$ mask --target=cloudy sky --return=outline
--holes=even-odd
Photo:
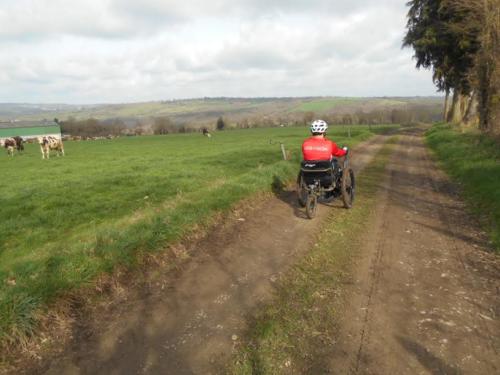
[[[406,0],[71,0],[0,0],[0,102],[93,103],[128,102],[182,98],[225,96],[249,97],[260,96],[395,96],[436,95],[429,72],[415,70],[411,49],[400,49],[405,26]]]

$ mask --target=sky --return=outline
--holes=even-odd
[[[0,0],[0,102],[51,103],[83,104],[133,102],[204,97],[396,96],[436,95],[430,72],[415,69],[411,49],[401,49],[406,22],[406,0],[70,0]]]

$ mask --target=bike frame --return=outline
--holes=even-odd
[[[334,191],[337,186],[335,183],[336,179],[334,178],[337,176],[333,176],[334,183],[331,187],[327,188],[322,187],[319,180],[314,180],[314,184],[306,185],[308,195],[314,195],[319,198],[325,195],[325,193]],[[344,158],[342,165],[343,170],[348,168],[350,163],[349,152]]]

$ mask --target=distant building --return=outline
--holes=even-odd
[[[22,137],[24,140],[46,136],[52,136],[61,139],[61,129],[59,124],[53,121],[16,121],[14,122],[0,122],[0,140],[7,138],[18,136]]]

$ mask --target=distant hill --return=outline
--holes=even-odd
[[[0,121],[50,120],[57,118],[62,121],[70,119],[81,120],[92,118],[100,120],[120,119],[127,123],[159,117],[168,117],[178,124],[205,123],[212,122],[219,116],[229,117],[236,121],[251,117],[280,117],[299,116],[303,113],[314,112],[315,115],[343,114],[407,108],[423,108],[440,113],[443,99],[439,97],[389,97],[367,98],[325,97],[308,97],[304,98],[209,98],[116,104],[78,105],[56,104],[44,104],[0,103]]]

